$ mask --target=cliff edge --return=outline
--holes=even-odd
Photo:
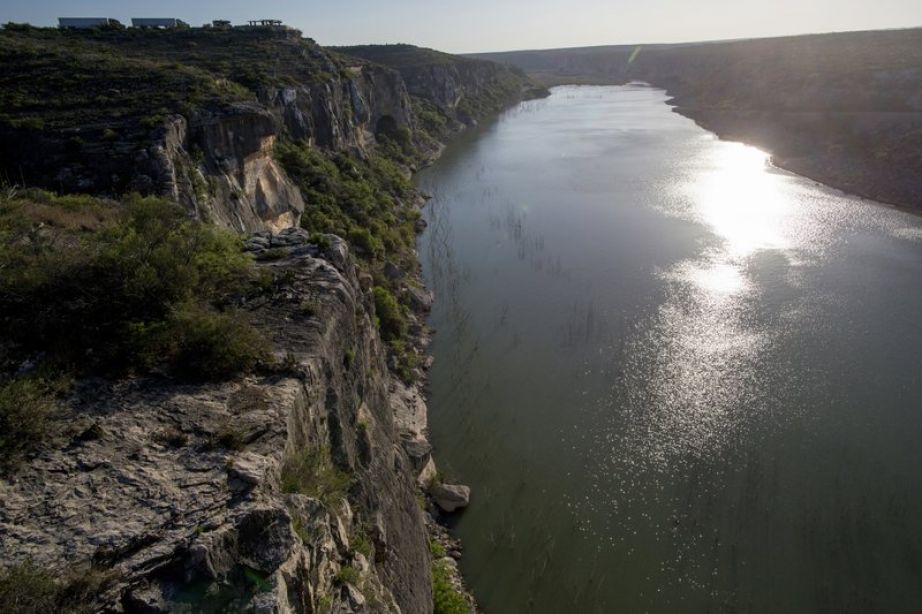
[[[0,175],[0,267],[3,271],[0,325],[10,338],[0,343],[0,420],[14,430],[0,439],[0,603],[21,611],[100,611],[431,612],[435,608],[475,609],[456,569],[459,547],[434,520],[467,504],[467,488],[439,483],[425,426],[426,311],[433,298],[420,285],[413,241],[425,225],[418,210],[422,200],[407,179],[415,168],[438,154],[446,137],[528,94],[533,83],[496,65],[442,55],[409,85],[404,72],[379,62],[322,48],[293,30],[61,31],[9,25],[0,34]],[[18,409],[24,402],[42,412],[26,417]],[[427,63],[429,51],[403,48]]]

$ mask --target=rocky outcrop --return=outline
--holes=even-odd
[[[374,136],[382,122],[391,123],[396,126],[413,127],[414,121],[405,85],[399,74],[383,67],[364,64],[348,67],[345,71],[345,77],[330,81],[261,91],[259,97],[261,102],[279,118],[289,137],[307,141],[315,146],[328,149],[364,151],[375,145]]]
[[[60,573],[89,562],[112,578],[95,606],[106,611],[215,611],[316,612],[431,612],[430,564],[423,512],[418,505],[414,465],[400,444],[389,392],[390,380],[380,339],[371,320],[372,298],[359,285],[344,242],[332,236],[325,250],[292,240],[284,257],[262,264],[274,280],[271,289],[249,304],[249,318],[267,333],[283,368],[230,383],[180,386],[157,378],[122,382],[84,381],[68,411],[68,430],[14,479],[0,481],[0,556],[6,565],[29,560]],[[332,476],[349,476],[343,495],[315,485]]]
[[[106,143],[101,130],[81,130],[80,155],[71,160],[65,153],[68,135],[49,135],[38,151],[61,153],[32,161],[28,155],[20,158],[35,184],[53,186],[64,191],[111,193],[129,191],[166,196],[184,205],[200,218],[238,231],[278,230],[297,225],[305,205],[299,191],[275,160],[273,151],[276,141],[283,137],[304,140],[319,148],[365,152],[374,147],[376,130],[381,123],[412,128],[413,121],[408,94],[399,74],[383,67],[361,66],[348,70],[348,77],[261,91],[258,101],[200,108],[189,116],[172,115],[148,135],[132,133],[130,142]]]
[[[197,111],[187,127],[184,117],[173,117],[164,130],[163,145],[157,148],[163,169],[159,190],[193,210],[199,217],[239,231],[269,230],[274,232],[297,225],[305,205],[298,190],[275,160],[273,150],[276,140],[283,137],[306,141],[319,148],[364,152],[374,147],[376,127],[383,121],[399,126],[413,126],[409,99],[399,75],[382,67],[360,66],[349,71],[348,76],[329,81],[260,91],[259,102],[230,105],[222,109]]]
[[[522,97],[521,83],[505,68],[492,62],[468,60],[449,63],[436,63],[402,67],[400,71],[411,94],[430,101],[442,112],[466,125],[474,125],[481,115],[497,111]]]
[[[439,483],[430,487],[428,491],[439,508],[445,512],[449,513],[454,512],[469,505],[470,499],[470,488],[463,485],[452,485]]]
[[[274,158],[274,147],[278,134],[278,124],[274,116],[260,105],[240,103],[219,110],[197,112],[189,123],[182,115],[170,118],[164,128],[161,144],[155,146],[156,158],[161,169],[158,174],[159,192],[167,192],[170,197],[195,212],[199,218],[241,231],[265,228],[276,230],[296,225],[305,206],[300,193]],[[147,182],[147,176],[138,173],[132,181]]]
[[[365,60],[382,64],[399,72],[410,95],[431,105],[451,123],[446,127],[449,131],[476,124],[480,120],[520,100],[547,95],[547,91],[519,70],[493,62],[460,57],[410,45],[400,44],[355,46],[338,48],[341,52]],[[438,138],[446,134],[435,134]]]

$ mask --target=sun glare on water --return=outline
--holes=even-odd
[[[760,377],[754,366],[766,341],[763,332],[750,326],[746,311],[757,286],[751,277],[752,257],[765,250],[786,253],[794,237],[789,236],[793,204],[784,175],[772,171],[767,153],[742,144],[719,142],[710,146],[692,161],[693,167],[677,190],[675,214],[705,226],[709,238],[697,255],[675,264],[662,275],[669,285],[669,299],[660,307],[650,335],[641,342],[658,356],[654,377],[640,380],[645,417],[638,428],[643,432],[656,433],[656,438],[640,437],[651,457],[663,463],[668,457],[716,453],[717,449],[732,442],[745,417],[744,408],[757,396]]]
[[[702,172],[692,187],[691,194],[702,221],[710,226],[725,243],[726,255],[732,258],[740,258],[750,255],[760,249],[784,249],[785,242],[782,232],[782,222],[788,212],[788,201],[780,189],[781,185],[777,177],[769,172],[769,155],[755,148],[735,143],[727,143],[715,149],[710,168]]]
[[[686,215],[710,228],[720,245],[708,250],[699,259],[682,263],[673,272],[693,284],[711,300],[734,295],[746,289],[747,283],[745,272],[748,258],[761,250],[784,250],[788,245],[784,230],[785,221],[790,214],[790,202],[781,177],[771,171],[768,154],[756,148],[736,143],[721,143],[708,153],[703,163],[681,188]]]

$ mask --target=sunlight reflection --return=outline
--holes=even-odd
[[[778,177],[768,172],[768,154],[752,147],[736,143],[724,143],[714,149],[708,165],[690,187],[696,210],[702,221],[707,224],[724,240],[728,256],[735,258],[747,256],[760,249],[784,249],[785,241],[782,231],[782,223],[788,212],[788,201]]]
[[[753,255],[762,250],[789,251],[791,236],[792,205],[785,178],[771,171],[767,153],[742,144],[721,142],[709,145],[692,163],[694,168],[680,189],[683,215],[706,226],[714,236],[696,257],[679,262],[662,276],[670,283],[670,299],[660,308],[650,334],[638,343],[649,345],[647,355],[656,354],[653,364],[637,366],[637,389],[631,389],[633,370],[629,368],[628,387],[644,408],[636,428],[655,437],[638,437],[648,451],[648,460],[666,467],[670,458],[705,457],[732,443],[746,422],[746,408],[759,396],[761,382],[756,366],[767,339],[748,322],[748,303],[756,287],[749,275]]]
[[[748,281],[739,266],[728,262],[716,262],[690,267],[682,273],[684,278],[691,281],[700,289],[715,299],[732,296],[746,289],[748,285]]]

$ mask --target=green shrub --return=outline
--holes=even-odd
[[[443,558],[448,555],[443,545],[436,539],[430,538],[429,542],[429,546],[430,552],[433,558],[437,559]]]
[[[470,614],[471,610],[465,598],[452,584],[450,570],[446,561],[442,560],[437,560],[433,564],[432,571],[434,614]]]
[[[354,249],[361,264],[380,263],[388,259],[397,260],[410,257],[415,237],[414,225],[419,215],[413,203],[413,189],[405,174],[395,162],[381,155],[371,155],[364,159],[341,152],[330,156],[304,142],[279,141],[276,150],[276,156],[299,187],[306,200],[313,205],[302,215],[302,226],[313,233],[333,233],[347,239]]]
[[[52,612],[66,614],[89,614],[99,609],[93,603],[96,596],[106,588],[117,576],[113,571],[100,569],[91,565],[79,565],[71,569],[63,575],[53,575],[46,568],[27,562],[9,567],[0,574],[0,612],[22,614],[46,614]]]
[[[361,554],[369,559],[373,556],[374,549],[372,541],[364,529],[356,532],[350,541],[351,546],[353,551]]]
[[[46,386],[35,379],[20,377],[0,383],[0,471],[5,472],[15,466],[23,455],[33,450],[43,442],[49,431],[49,421],[58,404]]]
[[[361,580],[361,574],[358,569],[350,565],[345,565],[336,573],[336,580],[341,583],[348,584],[359,587]]]
[[[353,481],[349,474],[334,465],[328,447],[306,447],[295,455],[287,459],[282,467],[281,486],[284,493],[299,493],[319,499],[328,505],[336,504],[345,498]]]
[[[349,231],[347,237],[350,244],[355,248],[359,250],[359,255],[372,259],[379,257],[384,251],[384,246],[382,241],[373,236],[367,228],[353,227]]]
[[[29,32],[37,28],[26,22],[6,22],[3,26],[4,30],[15,32]]]
[[[59,589],[52,575],[43,568],[30,563],[26,563],[10,567],[4,573],[0,574],[0,611],[20,614],[43,613],[58,611],[58,595]]]
[[[332,612],[333,602],[332,598],[328,595],[320,595],[317,599],[316,611],[320,614],[328,614]]]
[[[316,234],[311,235],[309,241],[310,243],[315,245],[322,251],[329,250],[332,246],[330,239],[324,234],[314,233]]]
[[[0,313],[0,338],[7,339],[12,357],[22,359],[42,353],[61,368],[73,368],[79,373],[96,372],[113,373],[156,366],[150,359],[163,350],[162,338],[149,333],[168,331],[178,338],[166,346],[166,354],[181,372],[211,378],[233,374],[252,365],[258,353],[254,333],[232,315],[212,313],[206,305],[242,288],[249,275],[249,259],[241,250],[239,238],[227,232],[192,221],[181,207],[162,199],[130,197],[121,206],[85,196],[58,197],[37,191],[30,191],[0,206]],[[48,220],[56,224],[39,233],[33,231],[34,224]]]
[[[406,334],[406,323],[403,312],[399,304],[390,291],[381,286],[375,286],[373,290],[375,305],[375,314],[378,320],[379,326],[382,336],[386,341],[400,339]]]
[[[250,370],[268,356],[267,346],[262,337],[236,313],[220,313],[198,304],[190,303],[180,307],[164,321],[153,325],[138,327],[136,347],[143,356],[142,363],[148,366],[164,365],[178,378],[190,380],[222,380]]]

